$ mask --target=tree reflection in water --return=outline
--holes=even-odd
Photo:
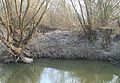
[[[120,83],[120,77],[119,79],[120,73],[120,67],[116,66],[106,63],[97,61],[93,61],[73,60],[62,60],[44,59],[40,59],[31,64],[25,64],[19,63],[13,64],[15,63],[9,64],[0,64],[0,83]]]
[[[36,83],[36,81],[38,80],[38,76],[39,78],[41,71],[42,73],[42,68],[36,67],[36,65],[32,64],[14,64],[10,65],[12,64],[7,65],[9,64],[5,65],[4,67],[0,67],[2,68],[0,74],[2,76],[0,81],[2,81],[0,83]]]

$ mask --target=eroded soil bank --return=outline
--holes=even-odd
[[[119,42],[112,42],[109,53],[108,51],[104,51],[101,47],[101,40],[99,37],[94,43],[94,44],[89,43],[84,37],[77,32],[67,31],[57,30],[55,31],[54,31],[47,33],[43,35],[39,34],[39,36],[33,38],[33,39],[28,47],[31,53],[32,57],[37,58],[42,58],[40,57],[49,58],[68,59],[89,59],[102,60],[106,60],[116,64],[120,62],[120,54],[119,50],[120,50]],[[4,61],[6,62],[10,60],[10,61],[15,60],[11,57],[5,56],[2,55],[7,55],[7,53],[5,54],[6,53],[2,51],[3,49],[3,47],[1,47],[1,54],[0,61]]]

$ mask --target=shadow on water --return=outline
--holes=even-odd
[[[30,64],[15,63],[11,64],[0,64],[0,83],[120,83],[120,67],[112,65],[112,64],[107,63],[98,61],[82,60],[64,60],[46,59],[38,59],[40,60],[36,60],[34,63]]]

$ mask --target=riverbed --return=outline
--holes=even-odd
[[[17,63],[5,63],[7,64],[0,63],[0,83],[120,83],[120,67],[109,63],[107,62],[98,61],[90,60],[73,60],[55,59],[45,59],[41,58],[41,59],[36,60],[32,63],[31,64]]]

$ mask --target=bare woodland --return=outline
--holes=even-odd
[[[110,46],[112,42],[112,36],[119,38],[120,20],[120,0],[0,0],[0,37],[1,43],[0,43],[5,49],[7,53],[8,51],[9,56],[12,56],[16,62],[20,59],[22,61],[26,63],[32,62],[33,58],[28,47],[27,49],[28,44],[33,41],[33,38],[36,38],[35,35],[40,36],[37,34],[44,33],[44,29],[55,30],[70,31],[75,33],[79,33],[79,35],[82,35],[84,39],[86,39],[88,43],[92,44],[94,46],[98,38],[102,39],[101,40],[101,44],[102,50],[109,52],[110,50]],[[42,26],[43,29],[42,32],[39,32],[39,28],[40,30]],[[53,29],[48,29],[51,28]]]

